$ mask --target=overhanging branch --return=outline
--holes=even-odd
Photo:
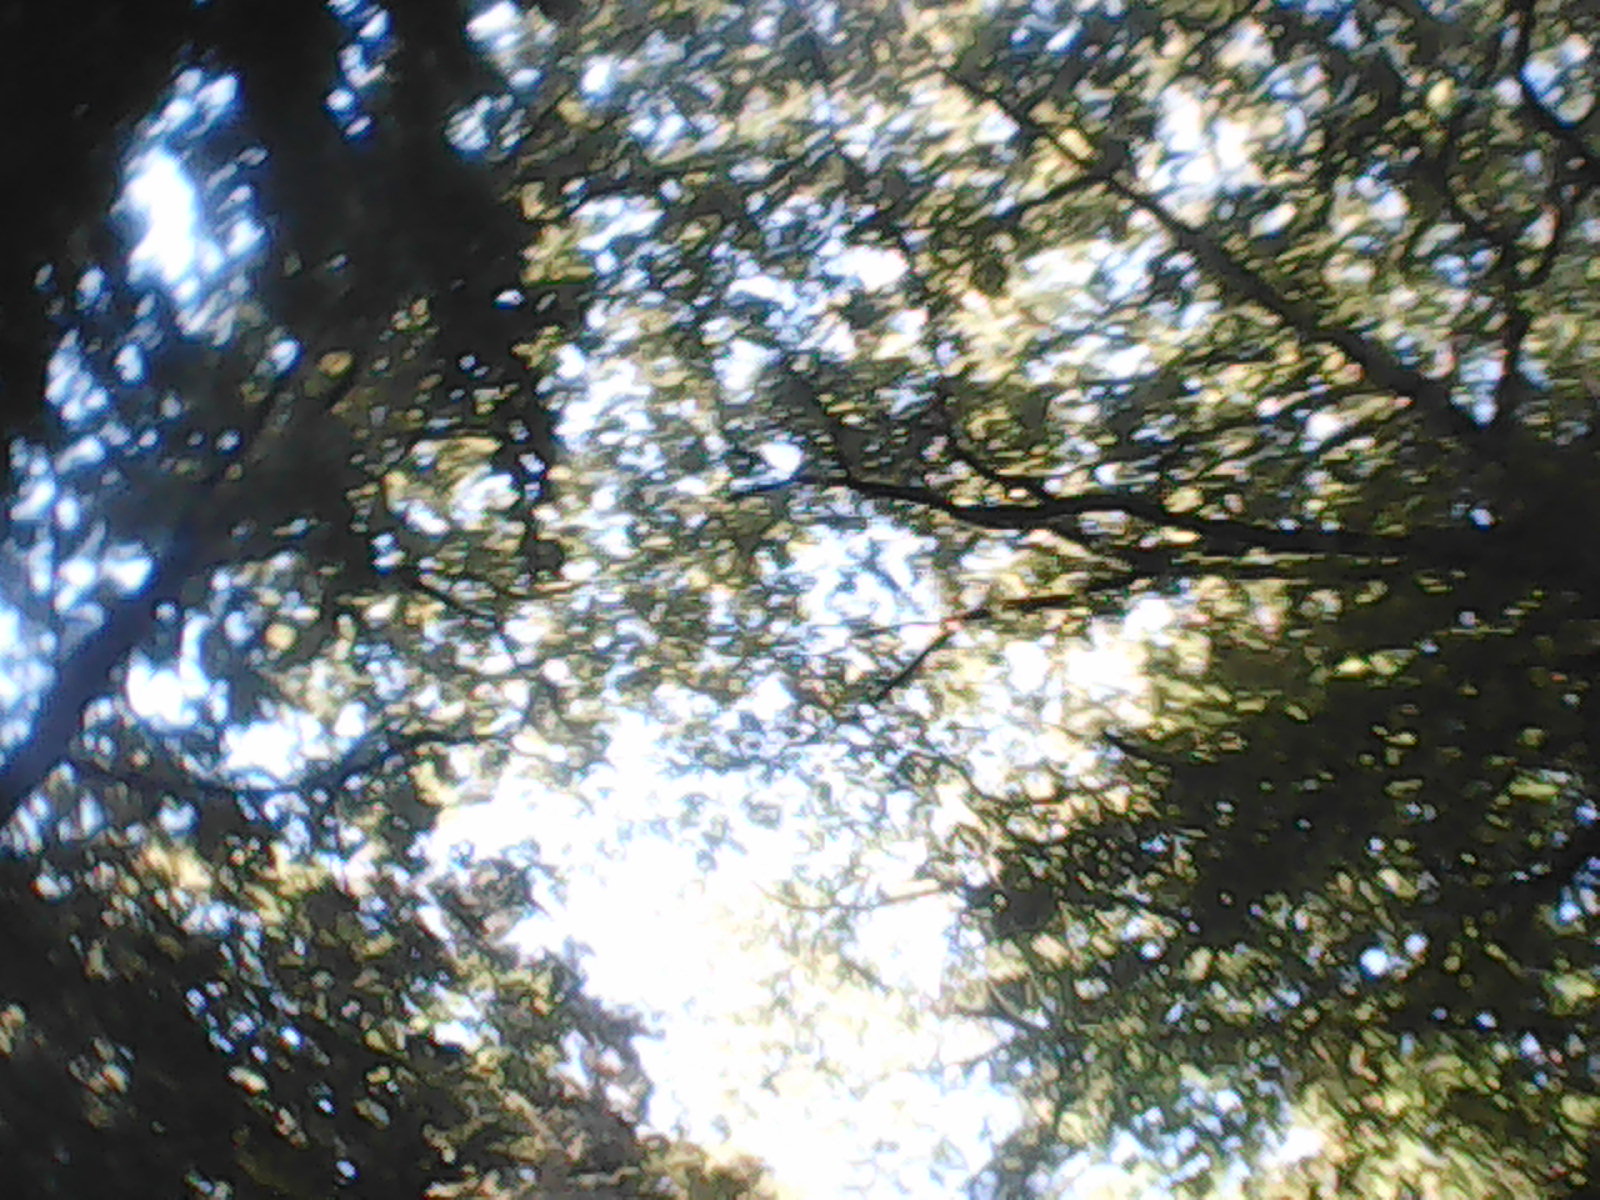
[[[195,496],[169,541],[166,552],[155,560],[144,582],[134,590],[107,603],[105,621],[66,655],[31,721],[29,734],[0,765],[0,829],[9,824],[20,807],[65,757],[80,728],[85,708],[111,688],[116,671],[155,626],[161,606],[178,602],[186,583],[226,561],[232,549],[227,533],[236,512],[234,499],[249,483],[248,475],[239,475],[239,464],[259,451],[262,434],[280,415],[289,384],[285,377],[253,407],[241,433],[240,451],[224,460],[195,485]],[[356,383],[362,371],[353,361],[326,394],[314,398],[324,412],[332,409]]]

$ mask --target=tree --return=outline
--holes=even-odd
[[[85,25],[39,5],[4,8],[5,96],[41,119],[8,127],[3,153],[38,189],[7,191],[0,276],[2,428],[14,466],[3,550],[6,676],[0,767],[6,954],[0,993],[0,1139],[17,1195],[743,1196],[762,1191],[759,1167],[713,1165],[698,1150],[641,1132],[644,1083],[629,1043],[638,1027],[585,995],[577,969],[560,956],[523,957],[504,942],[542,871],[530,862],[469,862],[436,880],[423,841],[458,784],[491,761],[522,674],[504,625],[560,568],[533,515],[556,452],[540,383],[557,344],[579,324],[586,287],[559,246],[521,260],[545,222],[525,219],[503,193],[505,148],[489,113],[488,150],[472,162],[445,135],[478,86],[502,87],[449,6],[237,3],[106,8]],[[161,154],[200,178],[195,207],[238,243],[186,292],[138,269],[107,210],[131,166]],[[548,75],[547,117],[521,129],[521,151],[575,176],[608,148],[606,130],[554,115],[565,87],[559,70]],[[276,741],[270,770],[239,747],[253,735]],[[461,503],[492,472],[496,494]],[[550,703],[528,725],[560,721]]]
[[[1173,1187],[1219,1191],[1244,1164],[1263,1186],[1345,1192],[1577,1193],[1594,1181],[1594,772],[1589,715],[1596,562],[1579,530],[1593,511],[1594,18],[1577,2],[812,5],[639,2],[552,22],[530,15],[497,51],[515,83],[475,110],[522,134],[483,169],[526,222],[485,250],[464,220],[442,241],[402,239],[453,215],[461,169],[434,136],[469,86],[467,68],[428,75],[421,9],[395,5],[396,55],[369,170],[321,117],[321,83],[275,124],[270,68],[239,68],[262,128],[211,151],[247,174],[316,132],[316,146],[262,192],[281,219],[259,305],[225,354],[168,345],[176,385],[131,386],[116,361],[143,298],[120,278],[66,307],[90,374],[125,402],[116,458],[26,456],[13,564],[132,544],[152,563],[141,585],[103,575],[66,628],[53,601],[29,619],[29,646],[60,661],[0,779],[46,826],[69,816],[58,788],[174,764],[187,795],[228,794],[218,812],[298,848],[404,866],[440,795],[494,766],[484,735],[532,734],[553,780],[600,760],[611,714],[649,709],[678,725],[683,766],[807,778],[817,834],[859,838],[846,870],[793,882],[826,910],[819,935],[843,940],[859,907],[907,898],[859,872],[874,845],[920,843],[926,887],[962,901],[969,1009],[1005,1033],[991,1069],[1035,1107],[979,1186],[1000,1195],[1048,1192],[1076,1154],[1137,1145]],[[267,712],[308,714],[329,731],[282,806],[262,806],[225,747]],[[119,701],[117,679],[203,660],[181,735]],[[1138,686],[1073,674],[1117,630],[1143,630]],[[150,499],[78,519],[58,502],[91,475]],[[459,296],[499,297],[523,242],[532,245],[507,329]],[[1272,1167],[1274,1138],[1295,1119],[1321,1133],[1311,1160]],[[305,7],[314,35],[273,43],[327,67],[342,35]],[[344,212],[309,205],[324,171],[355,175]],[[556,462],[551,404],[560,396],[574,446]],[[69,422],[95,410],[88,383],[61,404]],[[279,367],[285,336],[300,341],[302,365]],[[748,820],[780,819],[753,796]]]
[[[249,187],[274,225],[268,258],[254,281],[275,319],[295,327],[371,313],[427,293],[449,358],[476,354],[481,377],[505,371],[504,348],[484,349],[525,324],[489,301],[516,283],[525,227],[442,135],[455,109],[496,80],[448,4],[263,4],[240,0],[221,6],[177,4],[102,6],[91,22],[47,7],[14,4],[6,10],[6,102],[34,119],[12,123],[0,148],[22,177],[37,179],[41,187],[13,189],[6,200],[3,274],[5,432],[38,427],[42,382],[57,332],[75,326],[73,287],[84,269],[122,275],[119,247],[99,222],[123,185],[127,154],[140,121],[170,82],[196,70],[231,80],[239,95],[237,126],[206,147],[215,157],[214,196]],[[556,313],[535,294],[528,301],[552,325],[570,319],[570,306]],[[171,354],[153,360],[151,385],[176,387],[179,380],[162,377]],[[325,108],[331,87],[348,101],[343,122]],[[115,352],[86,337],[79,349],[88,357]],[[389,118],[378,122],[361,109],[374,105]]]
[[[342,533],[359,519],[350,499],[426,439],[443,444],[465,424],[484,449],[510,462],[521,499],[531,508],[554,450],[536,362],[518,357],[511,342],[572,327],[582,289],[567,278],[520,270],[521,248],[536,234],[497,193],[485,164],[468,162],[443,136],[453,110],[493,75],[446,5],[344,10],[359,35],[325,5],[182,6],[182,20],[112,7],[82,38],[63,34],[37,5],[13,14],[20,36],[7,42],[44,69],[43,122],[12,149],[24,165],[54,155],[65,165],[44,175],[55,187],[8,227],[6,327],[19,343],[4,365],[5,387],[31,413],[46,360],[57,353],[73,396],[49,409],[79,415],[45,444],[105,429],[160,431],[155,451],[112,464],[137,495],[165,478],[184,483],[163,500],[153,568],[63,666],[26,743],[0,770],[0,796],[9,812],[62,756],[82,710],[145,634],[148,614],[216,566],[248,525],[257,532],[254,558],[271,558],[273,527],[291,527],[287,542],[321,550],[320,570],[357,589],[374,581],[370,551]],[[271,226],[265,252],[235,254],[211,292],[235,300],[184,313],[148,276],[130,275],[126,253],[101,216],[119,186],[138,115],[163,97],[152,82],[176,77],[166,113],[144,135],[186,155],[195,169],[215,163],[200,208],[241,232],[241,197],[255,195]],[[408,427],[356,464],[350,435],[318,407],[344,402],[360,380],[408,391]],[[335,364],[344,384],[309,397],[265,357],[267,352]],[[41,334],[44,301],[31,282],[70,233],[93,250],[55,264],[52,311],[66,349]],[[317,461],[245,474],[242,465],[273,456],[257,439],[279,448],[304,438],[320,445]],[[122,509],[79,527],[86,537],[139,539],[151,523]],[[331,83],[378,112],[340,125],[323,105]],[[66,486],[114,487],[101,461],[55,469]],[[575,164],[566,125],[556,121],[527,141]],[[205,522],[184,506],[207,488],[227,482],[232,513],[205,499]],[[405,358],[350,373],[351,354],[368,355],[379,341]],[[221,81],[236,96],[204,116],[207,86]],[[248,279],[258,304],[253,319],[235,304]],[[541,561],[535,527],[524,522],[527,560]],[[382,67],[341,68],[341,47]],[[84,99],[73,81],[91,80],[105,95]],[[72,539],[55,529],[57,556],[70,554]],[[21,544],[38,544],[37,525],[17,534]],[[7,82],[27,89],[32,71],[18,71]],[[78,69],[104,58],[113,70]]]
[[[677,191],[635,191],[632,228],[610,239],[611,352],[636,362],[650,411],[615,405],[604,455],[654,455],[652,468],[607,478],[597,449],[568,498],[575,529],[604,494],[632,535],[614,553],[612,590],[584,603],[640,614],[614,636],[619,695],[690,678],[713,700],[783,677],[791,698],[778,733],[679,700],[693,762],[806,770],[794,746],[853,730],[817,776],[871,773],[926,814],[962,794],[967,820],[931,845],[927,874],[965,899],[995,956],[979,1009],[1010,1030],[1001,1075],[1039,1101],[1039,1122],[997,1161],[993,1186],[1026,1191],[1066,1155],[1130,1132],[1191,1189],[1211,1187],[1296,1112],[1324,1125],[1329,1188],[1342,1191],[1443,1187],[1483,1195],[1583,1188],[1595,1174],[1593,873],[1597,852],[1589,718],[1595,567],[1581,531],[1596,509],[1593,439],[1594,19],[1581,4],[1224,4],[720,9],[661,53],[615,63],[606,104],[658,122],[653,152],[678,172]],[[1156,620],[1149,697],[1131,707],[1017,695],[1019,736],[992,751],[1004,648],[1033,637],[1046,659],[1116,616]],[[805,547],[829,539],[858,559],[832,597],[844,634],[821,633]],[[649,619],[664,586],[687,575],[700,593]],[[920,645],[872,608],[932,618]],[[695,93],[680,64],[726,63]],[[887,806],[828,818],[870,830]]]
[[[6,983],[1,991],[0,1136],[18,1196],[566,1196],[694,1196],[695,1178],[729,1196],[758,1194],[760,1177],[748,1169],[713,1167],[687,1148],[636,1132],[644,1086],[630,1047],[633,1025],[585,997],[577,969],[555,955],[529,961],[484,932],[482,913],[508,925],[529,882],[526,863],[480,861],[465,878],[431,895],[398,871],[351,879],[348,868],[289,863],[260,839],[233,833],[212,846],[211,866],[184,837],[121,832],[53,847],[42,873],[37,862],[7,864]],[[594,1067],[586,1079],[564,1064],[574,1038]],[[453,1022],[463,1042],[440,1040],[435,1031]]]

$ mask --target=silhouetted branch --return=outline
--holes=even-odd
[[[84,709],[111,687],[116,670],[155,627],[161,606],[178,602],[185,586],[193,579],[229,560],[234,547],[226,534],[238,515],[231,500],[248,486],[248,475],[238,475],[238,464],[247,460],[274,419],[278,417],[288,389],[288,377],[277,380],[270,393],[250,409],[250,419],[240,431],[240,450],[217,464],[194,488],[194,499],[169,540],[167,552],[156,558],[144,582],[134,590],[107,603],[106,619],[57,665],[55,679],[34,714],[29,733],[0,766],[0,828],[9,823],[22,804],[64,758],[81,725]],[[361,372],[358,364],[352,363],[328,393],[314,398],[325,409],[332,408],[354,386]]]

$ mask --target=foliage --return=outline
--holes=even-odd
[[[1282,4],[705,6],[693,26],[662,25],[652,51],[614,62],[595,106],[629,114],[650,156],[676,173],[615,201],[598,261],[610,319],[597,354],[628,362],[564,499],[571,536],[620,526],[579,611],[631,614],[608,639],[617,696],[648,695],[684,724],[685,763],[813,773],[817,818],[885,840],[889,801],[851,812],[821,790],[867,774],[908,801],[907,830],[931,838],[926,874],[963,897],[993,948],[977,1008],[1010,1030],[999,1076],[1037,1099],[1040,1120],[997,1159],[993,1187],[1028,1191],[1067,1155],[1131,1134],[1178,1184],[1207,1189],[1297,1113],[1321,1127],[1334,1191],[1445,1187],[1484,1196],[1573,1187],[1593,1173],[1594,813],[1588,716],[1594,567],[1582,530],[1596,509],[1593,446],[1594,18],[1578,4]],[[1071,684],[1073,647],[1127,615],[1147,630],[1148,692],[1129,700]],[[740,715],[741,697],[777,676],[790,704],[767,725]],[[1006,691],[1025,639],[1050,684]],[[850,561],[831,589],[814,574],[828,552]],[[682,578],[694,595],[660,600]]]
[[[630,1044],[638,1024],[598,1005],[565,957],[520,954],[505,942],[543,871],[528,861],[468,862],[435,879],[424,841],[457,791],[486,789],[507,735],[562,729],[562,755],[581,763],[594,738],[534,686],[508,624],[551,583],[562,557],[535,517],[556,455],[542,384],[558,344],[581,325],[586,276],[560,235],[563,199],[517,207],[492,112],[486,150],[465,154],[450,138],[477,88],[503,86],[449,6],[232,3],[108,9],[83,26],[64,10],[11,5],[0,16],[6,49],[39,52],[3,92],[41,120],[6,132],[8,165],[41,181],[32,206],[8,191],[0,283],[4,433],[14,453],[3,570],[6,679],[0,728],[6,967],[0,986],[0,1140],[15,1195],[745,1196],[762,1193],[761,1172],[642,1131],[645,1086]],[[133,222],[106,211],[130,175],[165,156],[196,178],[197,260],[181,278],[128,254]],[[520,126],[521,151],[576,171],[607,150],[604,128],[576,128],[554,111],[567,81],[549,74],[547,118]],[[326,104],[331,83],[363,114]],[[49,408],[36,408],[49,360]]]
[[[526,870],[510,863],[475,865],[471,884],[430,896],[396,871],[344,882],[326,868],[291,862],[258,839],[229,835],[209,866],[187,840],[155,829],[123,831],[50,847],[43,866],[8,863],[4,1059],[0,1066],[0,1134],[16,1195],[452,1196],[657,1195],[659,1179],[633,1129],[638,1101],[601,1074],[583,1085],[563,1072],[567,1038],[582,1040],[593,1060],[628,1054],[628,1026],[584,997],[575,970],[557,958],[529,962],[446,914],[479,908],[513,915],[511,890],[526,886]],[[463,1044],[436,1039],[453,1012]]]
[[[1594,724],[1595,464],[1596,18],[1578,0],[1255,0],[891,5],[629,0],[522,19],[492,49],[500,80],[416,4],[391,4],[373,137],[357,155],[320,95],[347,33],[318,5],[294,5],[274,55],[245,52],[263,9],[237,0],[182,17],[196,60],[238,71],[242,117],[195,138],[188,154],[217,164],[214,213],[244,180],[277,224],[227,337],[154,338],[190,318],[101,255],[104,287],[63,257],[56,309],[80,383],[59,386],[60,453],[24,452],[7,573],[20,581],[72,559],[149,559],[142,584],[110,570],[19,615],[18,666],[53,659],[0,774],[0,794],[49,840],[85,787],[129,831],[173,804],[202,858],[232,835],[405,873],[441,799],[491,776],[512,740],[546,782],[568,783],[604,757],[608,720],[639,710],[675,727],[681,766],[805,778],[810,807],[782,814],[753,796],[744,820],[806,820],[833,851],[788,892],[823,910],[810,934],[837,943],[885,892],[862,864],[911,842],[929,886],[963,901],[961,1005],[1004,1032],[993,1075],[1032,1100],[1035,1120],[1002,1147],[980,1191],[1048,1193],[1080,1153],[1143,1154],[1171,1188],[1321,1193],[1519,1195],[1595,1186]],[[229,749],[267,716],[315,730],[294,785],[267,797]],[[126,702],[122,680],[192,665],[203,682],[165,725]],[[469,166],[437,136],[479,89],[488,150]],[[1276,1144],[1291,1122],[1318,1131],[1317,1150],[1289,1163]],[[63,192],[74,230],[112,193],[104,175],[93,203]],[[147,377],[118,364],[141,319]],[[708,848],[737,835],[727,814],[709,815]],[[1097,677],[1090,664],[1121,659],[1139,679]]]

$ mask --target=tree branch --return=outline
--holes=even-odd
[[[1116,172],[1069,148],[1059,136],[1001,94],[986,89],[952,70],[945,75],[974,98],[990,102],[1020,127],[1047,141],[1063,158],[1089,174],[1105,188],[1155,220],[1179,247],[1193,254],[1202,267],[1238,297],[1266,309],[1303,340],[1316,345],[1332,346],[1361,368],[1371,382],[1389,392],[1413,400],[1442,435],[1467,441],[1480,440],[1483,430],[1453,403],[1449,386],[1401,363],[1387,348],[1347,326],[1329,322],[1310,304],[1289,298],[1254,267],[1228,252],[1216,239],[1178,218],[1162,202],[1118,178]]]
[[[1048,530],[1075,517],[1096,514],[1117,515],[1200,536],[1208,552],[1229,555],[1253,549],[1279,555],[1328,556],[1367,559],[1404,559],[1416,557],[1422,548],[1409,536],[1386,536],[1346,530],[1277,529],[1235,520],[1173,513],[1148,494],[1107,489],[1045,499],[1033,503],[964,504],[951,500],[928,487],[869,480],[847,473],[833,482],[870,498],[904,501],[939,511],[961,522],[981,528],[1017,532]]]
[[[169,541],[166,553],[155,560],[144,582],[136,589],[107,603],[102,625],[78,643],[58,666],[54,682],[34,713],[28,735],[0,765],[0,829],[9,823],[26,799],[64,759],[80,729],[85,708],[110,689],[116,670],[155,627],[161,606],[177,603],[187,582],[226,561],[232,549],[227,533],[236,512],[231,496],[244,490],[249,478],[239,475],[238,464],[258,450],[263,433],[279,414],[289,387],[285,376],[256,405],[240,434],[240,451],[217,464],[196,486],[194,499]],[[315,398],[324,410],[331,409],[355,385],[362,371],[353,361],[326,394]]]

